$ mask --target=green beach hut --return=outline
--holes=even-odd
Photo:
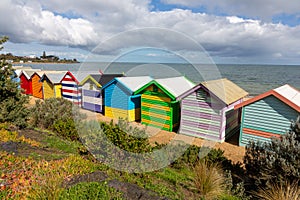
[[[161,79],[157,79],[153,80],[135,92],[136,95],[141,93],[141,123],[147,125],[159,128],[163,130],[172,131],[176,130],[179,126],[180,114],[180,107],[179,102],[176,98],[196,85],[181,75],[180,77],[165,78]]]

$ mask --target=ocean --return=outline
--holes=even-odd
[[[300,90],[300,65],[252,65],[230,64],[206,65],[199,64],[195,65],[189,64],[154,64],[132,63],[115,63],[93,62],[84,62],[86,63],[66,64],[35,64],[31,63],[27,64],[23,64],[23,66],[30,66],[33,68],[39,68],[45,70],[65,70],[78,71],[79,74],[82,71],[98,71],[100,70],[105,73],[124,73],[129,76],[144,75],[149,75],[155,78],[160,78],[184,75],[189,79],[196,83],[206,80],[212,80],[222,78],[226,78],[232,81],[248,92],[250,96],[254,96],[275,88],[285,84],[288,84]]]

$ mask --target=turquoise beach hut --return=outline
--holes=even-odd
[[[294,88],[289,85],[284,85],[275,89],[274,89],[250,99],[242,103],[235,106],[235,109],[239,109],[242,108],[242,117],[240,133],[239,144],[241,146],[245,146],[251,141],[255,141],[270,142],[271,137],[279,137],[285,133],[289,130],[291,124],[291,120],[296,120],[300,112],[300,92]]]
[[[121,77],[115,78],[111,81],[102,87],[103,92],[104,104],[105,109],[104,110],[104,115],[109,117],[118,119],[119,118],[127,119],[129,121],[139,121],[141,117],[141,94],[135,95],[134,96],[134,92],[148,83],[153,79],[148,76],[141,76],[137,77]]]

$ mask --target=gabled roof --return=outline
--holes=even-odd
[[[181,95],[185,92],[189,90],[195,86],[195,84],[190,81],[183,76],[178,77],[166,78],[156,79],[150,82],[146,85],[141,88],[137,91],[135,92],[136,94],[139,93],[152,84],[154,84],[156,85],[173,99],[175,99]]]
[[[29,80],[34,73],[34,72],[38,71],[42,71],[39,69],[29,69],[27,70],[22,70],[19,76],[23,75],[22,74]]]
[[[100,74],[99,71],[84,71],[80,70],[78,71],[69,71],[69,73],[71,73],[74,78],[78,81],[78,84],[82,82],[85,78],[91,74]]]
[[[221,79],[209,81],[199,83],[203,86],[210,92],[213,93],[213,94],[227,105],[229,105],[243,98],[248,95],[248,92],[247,92],[231,81],[225,78]]]
[[[42,76],[40,81],[44,81],[42,80],[47,79],[53,84],[57,84],[60,83],[60,82],[66,73],[66,71],[60,71],[60,73],[46,73]]]
[[[296,89],[287,84],[282,86],[264,93],[248,100],[235,106],[235,109],[237,109],[248,105],[265,98],[272,95],[273,96],[277,98],[291,107],[295,110],[299,112],[300,112],[300,92]]]
[[[136,91],[140,88],[147,84],[152,80],[154,80],[151,77],[147,76],[140,76],[136,77],[119,77],[115,78],[103,86],[102,89],[104,89],[110,85],[115,82],[118,82],[122,84],[127,89],[129,93],[132,93]]]
[[[88,75],[85,79],[81,81],[79,85],[84,85],[88,80],[92,81],[96,86],[97,84],[97,87],[101,87],[103,86],[116,77],[121,77],[124,75],[122,74],[91,74],[89,75]]]

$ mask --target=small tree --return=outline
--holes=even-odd
[[[18,88],[19,84],[13,80],[16,76],[11,65],[6,62],[5,60],[1,60],[0,65],[0,123],[7,122],[12,123],[19,127],[26,127],[26,122],[28,111],[25,106],[26,103],[28,103],[28,96],[22,95],[20,89]],[[8,37],[2,37],[0,40],[0,46],[8,40]],[[4,47],[0,47],[1,50]]]
[[[272,184],[287,181],[291,183],[300,179],[300,143],[299,138],[300,134],[299,130],[299,116],[296,122],[292,122],[290,130],[284,135],[279,139],[272,139],[270,143],[250,142],[246,148],[246,154],[245,152],[244,162],[247,172],[249,176],[250,184],[256,185],[255,189],[260,188],[268,188]]]

